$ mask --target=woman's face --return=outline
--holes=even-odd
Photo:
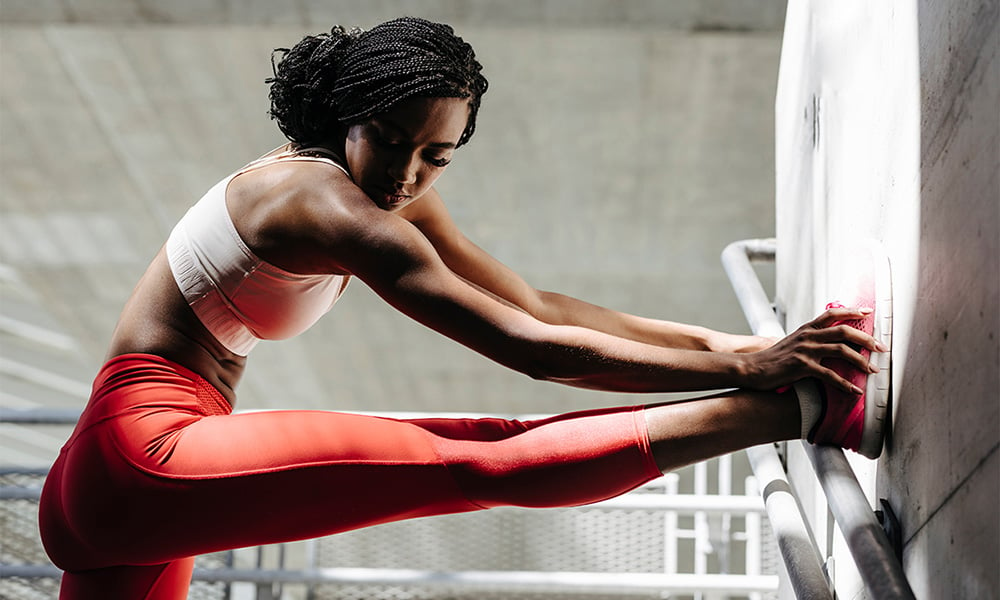
[[[345,158],[355,183],[383,210],[397,210],[422,196],[445,170],[466,127],[469,115],[468,99],[454,98],[414,98],[402,102],[386,113],[376,116],[369,121],[348,127],[345,145]]]

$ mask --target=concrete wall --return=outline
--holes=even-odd
[[[593,302],[643,314],[734,330],[746,330],[717,257],[728,241],[773,234],[771,115],[780,39],[777,33],[698,32],[621,27],[552,29],[539,27],[471,27],[460,31],[475,46],[491,82],[475,136],[439,183],[451,211],[470,237],[540,287],[575,294]],[[101,360],[118,311],[147,262],[181,213],[220,177],[280,143],[280,134],[266,115],[270,49],[294,42],[313,28],[248,26],[5,24],[0,46],[4,146],[0,158],[0,261],[18,270],[60,329],[80,342],[91,372]],[[307,334],[281,344],[262,344],[251,357],[252,367],[241,389],[241,408],[279,407],[518,412],[553,412],[599,404],[639,402],[636,397],[592,393],[533,381],[499,367],[394,312],[356,281],[334,311]]]
[[[861,239],[877,239],[888,252],[892,266],[894,306],[892,429],[884,456],[877,461],[855,460],[856,471],[874,506],[879,498],[886,498],[903,524],[903,565],[918,598],[996,598],[998,593],[1000,462],[997,455],[1000,427],[998,309],[1000,198],[998,132],[1000,68],[997,63],[997,2],[824,3],[802,0],[789,2],[776,103],[777,234],[779,241],[777,296],[789,330],[816,315],[835,292],[836,283],[855,266],[845,263],[844,250]],[[826,507],[805,458],[791,446],[789,464],[822,548],[833,558],[836,585],[840,598],[866,597],[842,538],[828,522]]]
[[[736,2],[560,2],[495,2],[496,19],[475,21],[470,13],[444,14],[440,2],[407,2],[407,12],[450,21],[476,49],[490,81],[475,136],[438,183],[450,209],[469,237],[540,287],[574,294],[593,302],[643,314],[738,331],[747,330],[719,261],[720,250],[732,240],[773,235],[773,107],[781,27],[760,30],[731,16],[720,32],[691,17],[694,6],[731,15]],[[0,339],[0,358],[39,366],[76,381],[84,393],[70,398],[31,386],[16,394],[22,401],[57,406],[79,406],[103,354],[119,309],[176,218],[218,179],[281,142],[280,133],[266,115],[270,53],[336,21],[330,14],[298,13],[306,7],[326,10],[326,2],[295,2],[289,9],[293,24],[266,24],[274,2],[156,3],[161,8],[240,6],[226,14],[149,23],[135,16],[155,3],[137,0],[11,1],[2,1],[0,57],[0,261],[19,277],[18,285],[0,289],[0,304],[8,315],[65,333],[78,345],[55,359],[15,340]],[[392,310],[356,281],[332,313],[295,340],[258,346],[240,391],[240,407],[535,413],[648,401],[636,396],[598,393],[536,382],[497,366]],[[345,23],[375,23],[402,11],[396,2],[342,2]],[[624,6],[660,11],[640,24],[625,20]],[[94,11],[107,4],[121,7],[102,18]],[[533,10],[548,16],[530,22],[521,12]],[[0,389],[21,385],[0,375]],[[33,293],[22,301],[10,298],[24,288]]]

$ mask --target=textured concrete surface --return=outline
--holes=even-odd
[[[12,23],[63,23],[172,24],[201,25],[205,24],[319,26],[336,23],[366,26],[403,14],[416,14],[431,19],[464,26],[591,27],[625,26],[657,29],[755,31],[781,31],[785,4],[774,0],[567,0],[194,0],[159,1],[155,0],[6,0],[0,7],[0,19]]]
[[[516,16],[457,27],[476,48],[491,83],[475,137],[441,179],[440,188],[453,214],[472,239],[523,274],[533,284],[625,310],[736,331],[747,331],[717,256],[731,240],[773,235],[773,104],[780,36],[772,25],[697,26],[688,14],[630,25],[620,17],[573,23],[560,3],[502,3],[523,10],[549,10],[538,22]],[[0,391],[6,406],[81,406],[119,311],[139,275],[181,213],[221,177],[282,142],[266,113],[270,50],[325,28],[295,12],[293,20],[273,23],[253,11],[273,11],[272,3],[256,2],[222,17],[160,19],[93,13],[104,3],[78,2],[5,2],[0,40],[0,211],[0,286],[5,326],[0,327]],[[294,341],[262,344],[251,356],[249,374],[240,390],[240,408],[303,408],[537,413],[653,400],[645,397],[592,393],[533,381],[503,369],[398,315],[356,281],[335,309],[317,327]],[[63,435],[8,442],[22,455],[52,456]],[[351,20],[364,23],[387,17],[393,3],[359,3],[372,10]],[[628,3],[589,2],[580,14],[615,13]],[[676,3],[675,10],[706,10],[721,3]],[[201,3],[155,3],[194,11]],[[25,323],[41,328],[28,335],[14,330]],[[154,3],[121,2],[141,9]]]
[[[964,3],[904,2],[888,6],[854,3],[832,5],[804,0],[789,4],[776,103],[777,227],[779,251],[776,279],[779,306],[787,313],[789,328],[810,318],[830,299],[837,281],[856,267],[844,261],[844,247],[865,238],[881,241],[891,258],[894,301],[892,431],[883,457],[877,462],[856,459],[856,470],[873,504],[885,497],[903,524],[903,564],[917,598],[996,598],[1000,587],[1000,516],[994,502],[1000,489],[997,450],[1000,445],[1000,344],[997,339],[1000,314],[1000,68],[997,63],[998,5],[995,1]],[[807,483],[812,468],[794,451],[789,461],[821,542],[835,558],[838,595],[846,598],[867,597],[840,536],[828,526],[824,502]]]

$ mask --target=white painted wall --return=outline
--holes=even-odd
[[[996,454],[1000,437],[998,262],[1000,207],[998,129],[1000,98],[1000,67],[997,63],[997,1],[944,3],[929,0],[882,3],[793,0],[788,5],[776,104],[776,159],[777,303],[790,331],[818,313],[834,297],[837,282],[855,266],[845,263],[845,250],[864,238],[880,241],[891,258],[894,302],[893,377],[893,430],[881,460],[855,460],[859,478],[874,505],[886,497],[903,524],[904,568],[918,598],[996,598],[998,593],[1000,463]],[[833,559],[836,588],[840,598],[866,597],[839,532],[829,524],[826,507],[807,460],[794,446],[788,461],[821,548]]]

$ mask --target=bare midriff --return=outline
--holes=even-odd
[[[175,282],[166,259],[165,252],[161,249],[139,282],[125,306],[112,337],[107,359],[124,354],[138,353],[158,355],[190,369],[212,384],[231,405],[235,404],[235,389],[244,371],[246,358],[228,350],[205,328],[183,297]]]

